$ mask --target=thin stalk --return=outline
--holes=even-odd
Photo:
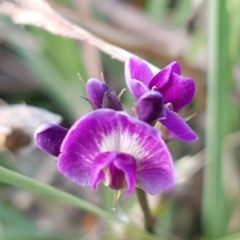
[[[226,195],[223,180],[223,145],[225,137],[231,132],[233,131],[237,121],[236,115],[238,111],[229,101],[229,96],[233,86],[232,66],[229,57],[229,53],[228,49],[229,45],[228,28],[229,30],[226,8],[226,1],[212,0],[208,2],[209,12],[208,16],[209,38],[209,64],[208,81],[207,85],[208,89],[207,106],[206,147],[206,161],[207,161],[204,181],[203,204],[203,222],[205,237],[207,239],[215,239],[225,235],[229,220],[230,209],[229,206],[229,201]]]
[[[146,192],[141,189],[137,188],[136,187],[136,192],[138,200],[143,212],[144,216],[144,222],[145,230],[151,233],[154,233],[154,219],[151,213],[148,202],[146,194]]]

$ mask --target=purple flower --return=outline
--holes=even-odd
[[[92,105],[95,109],[102,108],[108,108],[120,111],[123,110],[122,106],[115,92],[111,90],[108,86],[99,80],[94,78],[92,78],[88,80],[86,84],[86,90],[88,98]]]
[[[158,130],[144,122],[134,118],[123,112],[106,109],[99,109],[88,114],[77,121],[69,130],[61,143],[57,141],[57,127],[49,125],[49,129],[40,127],[36,132],[35,140],[39,148],[44,149],[56,149],[60,149],[58,159],[58,170],[65,176],[74,182],[81,186],[86,186],[91,185],[92,188],[96,190],[99,183],[103,183],[113,189],[118,190],[126,187],[126,194],[128,195],[132,193],[135,187],[140,187],[150,194],[154,195],[171,187],[174,182],[174,169],[171,155]],[[53,127],[55,131],[49,131]],[[60,145],[56,148],[56,142]],[[58,131],[62,132],[61,126]]]
[[[136,57],[132,57],[125,63],[125,76],[127,85],[132,94],[137,100],[137,111],[139,116],[143,121],[142,114],[146,108],[146,101],[148,106],[148,111],[145,115],[144,118],[148,119],[147,114],[157,116],[154,120],[151,116],[151,121],[158,119],[169,131],[171,137],[180,139],[181,140],[189,142],[195,141],[199,138],[196,134],[188,125],[177,113],[183,108],[190,104],[193,99],[195,92],[195,82],[190,78],[181,76],[181,70],[179,64],[176,62],[172,62],[160,71],[155,73],[151,69],[148,64]],[[158,105],[156,105],[156,92],[162,95],[162,102]],[[149,112],[151,108],[153,112]]]

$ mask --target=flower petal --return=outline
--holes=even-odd
[[[148,87],[141,82],[137,80],[133,79],[132,80],[130,83],[130,88],[133,95],[135,99],[138,99],[147,92],[149,91]]]
[[[135,159],[130,155],[121,153],[111,152],[104,153],[100,153],[96,158],[93,163],[91,174],[91,185],[95,191],[97,186],[100,182],[104,182],[108,185],[113,189],[118,190],[122,188],[127,184],[127,190],[126,194],[129,195],[133,192],[136,184],[136,168],[137,168]]]
[[[171,103],[174,111],[177,112],[183,108],[190,104],[193,99],[195,92],[195,85],[194,81],[190,78],[183,77],[174,73],[172,73],[170,79],[167,84],[166,84],[162,87],[157,89],[158,91],[162,93],[164,99],[164,103]]]
[[[58,168],[61,173],[68,178],[74,182],[81,186],[86,186],[90,184],[90,178],[91,170],[93,162],[97,156],[100,152],[100,144],[102,137],[103,132],[108,131],[108,125],[101,126],[103,121],[105,121],[104,117],[110,117],[109,119],[111,122],[111,116],[105,114],[105,112],[108,113],[108,111],[114,112],[116,111],[105,109],[100,109],[92,112],[81,118],[70,128],[68,133],[60,149],[61,153],[58,160]]]
[[[100,80],[93,78],[92,78],[88,80],[86,84],[86,92],[88,97],[90,101],[96,109],[97,108],[101,108],[102,106],[103,98],[105,93],[108,89],[108,86],[100,81]]]
[[[100,153],[94,160],[91,172],[91,185],[94,190],[96,190],[99,183],[102,182],[106,181],[104,170],[111,164],[116,157],[118,155],[114,152],[107,152],[105,153]]]
[[[43,124],[45,125],[41,125],[35,132],[35,142],[38,147],[42,150],[54,156],[58,156],[60,153],[60,148],[64,138],[67,135],[68,129],[62,127],[58,125],[50,124]]]
[[[174,170],[170,153],[158,130],[153,128],[148,124],[134,118],[123,112],[118,112],[108,109],[100,109],[90,113],[76,122],[69,131],[62,144],[58,163],[59,171],[71,180],[82,186],[89,185],[92,165],[97,156],[101,153],[112,152],[122,153],[131,155],[136,161],[137,165],[137,177],[139,172],[143,172],[147,169],[158,169],[155,171],[159,171],[159,181],[163,181],[164,176],[160,175],[163,173],[172,175]],[[128,187],[128,192],[131,192],[133,184],[133,180],[129,180]],[[127,172],[126,166],[117,165],[122,171]],[[143,177],[140,177],[142,183],[152,181]],[[103,179],[101,175],[98,181]],[[170,181],[167,184],[172,185]],[[159,188],[157,189],[160,191],[163,189]],[[132,178],[129,174],[129,179]]]
[[[130,195],[133,191],[135,189],[136,183],[136,172],[137,168],[136,161],[131,155],[127,154],[119,153],[113,163],[115,166],[117,168],[123,172],[125,176],[125,180],[127,185],[127,188],[126,195]]]
[[[153,133],[146,139],[145,145],[146,143],[145,150],[145,155],[142,160],[138,162],[137,177],[137,181],[140,187],[144,189],[148,194],[154,195],[160,192],[164,191],[170,187],[172,187],[175,181],[175,177],[174,168],[171,155],[169,152],[167,147],[164,141],[161,137],[160,132],[155,128]]]
[[[132,85],[130,84],[133,79],[134,79],[141,82],[141,83],[147,87],[149,83],[153,76],[153,74],[151,70],[147,64],[143,61],[136,57],[132,57],[128,59],[125,64],[125,75],[126,83],[130,91],[133,92]]]
[[[169,130],[171,135],[175,138],[182,140],[186,142],[193,142],[198,140],[198,136],[197,135],[189,126],[178,114],[173,111],[169,109],[166,109],[160,116],[160,122]]]
[[[166,84],[167,84],[169,80],[172,73],[181,74],[181,70],[180,66],[178,62],[172,62],[165,67],[153,77],[149,84],[149,89],[153,89],[154,91],[154,88],[160,89],[161,88]]]
[[[136,107],[139,119],[146,122],[151,122],[157,120],[159,116],[163,109],[163,99],[162,95],[158,92],[154,91],[149,91],[147,92],[139,98],[136,104]]]
[[[175,175],[173,170],[173,166],[169,165],[168,161],[164,161],[164,159],[162,159],[161,166],[152,167],[146,168],[145,169],[138,173],[138,181],[142,189],[143,189],[148,193],[151,195],[155,195],[161,192],[165,191],[170,188],[173,187],[175,180]]]

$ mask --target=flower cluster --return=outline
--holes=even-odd
[[[71,128],[67,129],[57,125],[47,124],[40,126],[35,132],[35,142],[40,149],[58,158],[58,169],[64,176],[81,186],[91,186],[95,191],[100,182],[115,190],[126,188],[126,195],[131,194],[136,187],[140,188],[153,195],[170,188],[174,183],[174,168],[172,158],[160,131],[153,126],[159,122],[168,130],[169,138],[177,138],[189,142],[197,140],[197,136],[177,113],[192,101],[195,91],[195,85],[193,79],[182,77],[179,64],[174,62],[155,74],[143,60],[133,57],[125,63],[125,75],[127,86],[136,100],[134,116],[123,111],[123,107],[119,98],[106,84],[97,79],[88,79],[86,86],[87,98],[95,110],[77,120]]]
[[[193,99],[195,92],[195,84],[193,80],[189,78],[181,76],[181,70],[179,64],[176,62],[172,62],[160,71],[155,74],[153,72],[147,64],[141,60],[133,57],[126,62],[125,69],[125,76],[127,85],[132,94],[137,100],[137,110],[140,119],[149,121],[159,120],[169,131],[169,138],[176,138],[188,142],[192,142],[198,139],[197,135],[177,113],[183,108],[190,104]]]

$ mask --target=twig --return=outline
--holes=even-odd
[[[56,13],[45,0],[18,0],[12,1],[2,0],[0,3],[0,14],[2,14],[10,16],[16,24],[31,25],[39,27],[48,31],[53,34],[62,36],[78,40],[85,40],[89,43],[112,57],[121,61],[125,61],[133,54],[125,50],[113,45],[108,43],[101,39],[95,36],[86,30],[80,27],[65,19],[61,16]]]

